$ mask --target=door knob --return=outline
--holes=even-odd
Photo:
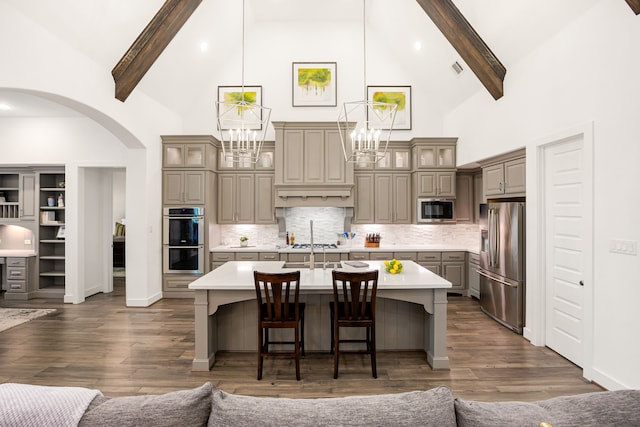
[[[584,284],[582,280],[580,280],[579,283],[580,286],[584,286]]]

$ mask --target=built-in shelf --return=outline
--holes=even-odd
[[[65,173],[39,173],[40,187],[38,204],[40,213],[39,224],[39,277],[38,296],[58,297],[64,295],[65,283],[65,240],[60,237],[65,225],[65,190],[64,186],[65,178]],[[60,203],[60,196],[62,196],[62,203]]]

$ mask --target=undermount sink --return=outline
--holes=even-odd
[[[309,268],[309,262],[285,262],[281,268],[300,269],[305,269]],[[340,262],[336,261],[337,262],[328,262],[324,264],[325,268],[340,268],[341,266]],[[314,268],[323,269],[323,263],[321,262],[314,262]]]

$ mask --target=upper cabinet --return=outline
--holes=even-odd
[[[275,206],[279,207],[331,205],[336,207],[353,206],[352,192],[354,184],[353,164],[345,162],[339,131],[335,122],[272,122],[276,132],[275,159]]]
[[[163,168],[186,168],[209,169],[214,169],[216,149],[209,141],[201,141],[201,138],[208,138],[206,137],[197,137],[186,136],[181,138],[181,143],[170,141],[176,137],[168,137],[166,135],[163,139]],[[193,139],[193,141],[188,140]]]
[[[456,144],[457,140],[454,138],[415,138],[411,141],[414,143],[413,152],[413,158],[414,168],[419,169],[456,169]]]
[[[35,173],[13,172],[2,172],[0,175],[0,222],[27,221],[35,221],[37,211],[36,200],[36,177]]]
[[[526,169],[525,165],[524,148],[497,158],[481,162],[483,173],[483,192],[485,198],[518,197],[525,196],[526,190]]]

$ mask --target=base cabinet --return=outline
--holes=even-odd
[[[177,275],[163,274],[163,296],[167,298],[193,298],[193,291],[188,288],[189,284],[201,276],[199,275],[187,275],[175,274]]]
[[[6,257],[6,291],[4,298],[8,300],[26,300],[32,297],[37,285],[36,274],[36,256],[29,257]]]

